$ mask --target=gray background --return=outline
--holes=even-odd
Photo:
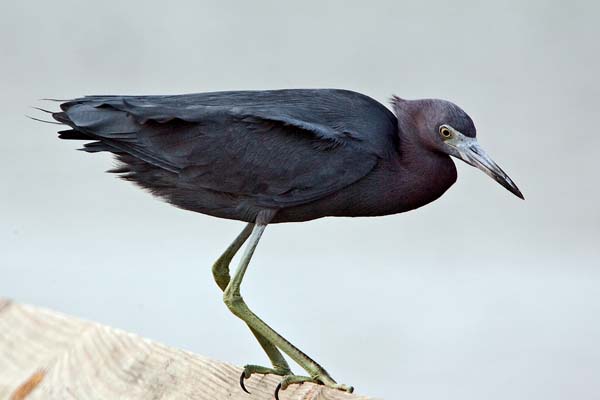
[[[189,2],[165,6],[166,2],[3,1],[0,7],[0,111],[1,115],[0,294],[125,329],[173,345],[235,364],[267,362],[242,323],[229,314],[211,277],[210,265],[244,225],[179,210],[102,171],[114,165],[109,156],[72,151],[81,144],[56,140],[56,127],[26,120],[30,105],[55,106],[36,101],[43,97],[68,98],[89,94],[148,94],[291,87],[342,87],[364,92],[385,103],[393,93],[407,98],[441,97],[458,103],[475,119],[481,144],[516,181],[528,200],[520,201],[480,172],[460,162],[458,183],[439,201],[409,214],[367,219],[331,219],[268,227],[243,288],[246,299],[267,321],[326,366],[337,380],[357,386],[358,392],[391,399],[600,399],[600,248],[600,201],[597,170],[600,135],[598,131],[599,55],[598,2],[520,1],[504,2],[301,2]]]

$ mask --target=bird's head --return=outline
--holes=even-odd
[[[525,199],[516,185],[506,173],[491,159],[479,144],[476,138],[476,129],[471,118],[458,106],[448,101],[435,99],[413,100],[404,100],[394,96],[393,103],[398,119],[399,128],[404,134],[417,135],[420,144],[432,151],[449,155],[457,158],[481,170],[519,198]]]

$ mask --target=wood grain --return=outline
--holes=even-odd
[[[23,305],[0,299],[0,399],[21,400],[55,400],[80,399],[84,400],[143,399],[262,400],[271,400],[279,379],[275,376],[256,376],[247,381],[247,387],[252,394],[248,395],[240,389],[238,382],[241,368],[222,362],[213,360],[185,351],[171,348],[120,330],[66,316],[59,313],[31,306]],[[365,396],[352,395],[313,384],[294,385],[280,393],[280,400],[370,400]]]

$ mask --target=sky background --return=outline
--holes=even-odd
[[[46,97],[67,99],[88,94],[171,94],[219,90],[317,87],[347,88],[365,93],[385,103],[393,93],[406,98],[442,97],[460,105],[474,118],[480,142],[521,188],[527,201],[519,200],[475,168],[459,163],[459,180],[440,200],[410,213],[377,218],[328,218],[301,224],[268,226],[241,289],[250,306],[277,330],[324,365],[338,381],[356,386],[357,392],[387,399],[529,399],[600,399],[600,187],[598,178],[600,67],[598,15],[600,3],[592,1],[419,2],[397,1],[208,2],[61,1],[5,1],[0,4],[0,113],[2,118],[0,172],[0,295],[124,329],[171,345],[235,364],[268,364],[247,328],[226,309],[209,270],[213,262],[240,231],[244,224],[179,210],[104,172],[114,166],[110,156],[73,151],[82,144],[57,140],[54,126],[29,121],[24,114],[37,114],[29,106],[55,107],[37,100]]]

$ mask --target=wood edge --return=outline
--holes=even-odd
[[[145,342],[147,345],[156,346],[166,351],[173,351],[188,357],[201,359],[229,366],[242,371],[242,368],[229,362],[215,359],[193,352],[193,351],[171,346],[119,328],[115,328],[106,324],[82,318],[48,308],[29,304],[16,302],[12,299],[4,298],[0,297],[0,316],[10,310],[17,312],[22,311],[29,313],[42,314],[44,319],[46,317],[82,322],[83,327],[77,340],[84,340],[84,337],[96,331],[101,331],[108,330],[119,336],[125,336],[132,340]],[[53,368],[53,364],[58,360],[55,356],[46,364],[41,366],[19,384],[12,393],[9,400],[20,400],[26,398],[40,386],[45,377],[47,372]],[[328,398],[327,394],[330,389],[325,388],[321,386],[311,384],[311,390],[301,397],[304,400],[312,400]],[[357,396],[357,400],[382,400],[378,398],[367,397],[361,394]]]

